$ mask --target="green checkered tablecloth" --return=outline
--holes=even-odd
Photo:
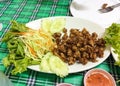
[[[71,16],[69,9],[70,4],[72,0],[9,0],[5,2],[0,2],[0,22],[4,23],[3,24],[3,28],[0,32],[0,38],[1,40],[3,36],[8,29],[9,29],[10,25],[10,20],[16,20],[19,22],[26,23],[30,21],[45,17],[56,16]],[[28,69],[29,70],[20,74],[15,75],[11,75],[11,73],[10,73],[13,67],[14,66],[11,66],[7,68],[4,67],[2,63],[2,58],[3,58],[8,54],[7,49],[5,44],[0,42],[0,71],[3,71],[8,78],[13,82],[14,86],[55,86],[56,84],[65,82],[66,83],[70,83],[74,85],[75,86],[84,86],[83,84],[83,80],[84,76],[87,71],[86,69],[86,71],[70,74],[66,77],[65,78],[61,78],[53,74],[50,74],[38,72]],[[118,67],[114,65],[114,61],[111,55],[110,55],[108,59],[106,60],[101,64],[97,66],[97,68],[101,68],[111,73],[113,77],[114,77],[116,81],[120,79],[120,67]],[[117,86],[120,86],[120,83],[117,83]],[[1,84],[0,86],[2,86]]]

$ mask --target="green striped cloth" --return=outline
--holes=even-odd
[[[71,16],[69,9],[70,4],[72,0],[7,0],[9,1],[0,2],[0,22],[4,23],[3,24],[3,28],[0,32],[0,38],[1,40],[3,36],[9,28],[10,26],[10,20],[15,20],[22,23],[26,23],[33,20],[39,19],[44,17],[57,16]],[[61,78],[53,74],[50,74],[38,72],[28,69],[27,71],[20,74],[15,75],[11,75],[11,73],[10,73],[13,67],[14,66],[11,66],[7,68],[4,67],[2,63],[2,58],[3,58],[8,54],[7,49],[5,44],[0,42],[0,71],[4,72],[7,77],[13,82],[14,86],[54,86],[59,83],[70,83],[74,85],[75,86],[84,86],[83,83],[84,76],[87,71],[86,69],[86,71],[70,74],[66,77],[65,78]],[[110,55],[108,59],[101,64],[97,66],[97,68],[101,68],[111,73],[113,77],[114,77],[116,81],[120,79],[120,68],[114,65],[114,61],[111,55]],[[118,84],[117,82],[117,86],[120,86],[119,82]]]

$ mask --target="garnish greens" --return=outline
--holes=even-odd
[[[11,23],[11,27],[4,36],[2,40],[3,43],[4,41],[7,45],[8,51],[9,49],[9,53],[4,59],[3,57],[3,62],[6,67],[12,64],[14,65],[14,69],[12,70],[12,74],[22,73],[22,72],[26,71],[28,66],[33,65],[39,65],[40,70],[46,72],[52,72],[61,77],[63,77],[67,75],[68,73],[68,67],[65,63],[60,60],[60,58],[52,54],[52,50],[53,48],[56,44],[52,36],[53,32],[60,31],[62,30],[64,25],[62,21],[65,19],[57,19],[57,22],[59,23],[55,23],[56,20],[46,20],[48,21],[46,22],[51,21],[50,25],[45,24],[46,21],[43,20],[42,28],[43,26],[44,28],[38,30],[34,30],[29,28],[24,25],[26,24],[17,23],[19,22],[13,21]],[[54,28],[54,30],[52,31],[53,30],[49,28]],[[53,26],[54,24],[55,26],[55,27]],[[46,26],[46,31],[45,29]],[[55,28],[58,27],[60,28]],[[58,29],[60,30],[57,30]]]
[[[115,66],[116,65],[120,66],[120,24],[114,23],[110,26],[111,27],[106,28],[105,35],[104,39],[105,39],[107,45],[111,45],[115,50],[114,49],[114,53],[118,54],[118,58],[119,60],[115,62]]]

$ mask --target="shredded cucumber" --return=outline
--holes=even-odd
[[[52,25],[52,20],[48,19],[44,19],[43,21],[42,19],[42,23],[41,27],[43,31],[48,32],[50,31],[51,23]]]
[[[57,32],[61,32],[65,26],[66,22],[65,18],[57,18],[52,20],[48,19],[44,19],[43,18],[42,23],[41,27],[42,25],[42,30],[46,32],[51,32],[49,33],[53,34]]]
[[[50,32],[53,34],[57,32],[61,32],[65,26],[65,19],[63,18],[57,18],[59,19],[55,19],[52,24],[50,28]]]
[[[51,72],[50,69],[48,61],[49,63],[49,57],[44,57],[41,61],[40,66],[39,66],[41,71],[44,72]]]
[[[40,66],[40,70],[44,72],[50,72],[54,73],[59,76],[62,77],[66,77],[64,76],[68,75],[68,68],[67,64],[63,62],[60,58],[54,55],[50,52],[46,54],[42,60]]]
[[[59,57],[55,56],[51,56],[51,58],[49,60],[50,67],[52,72],[55,73],[57,73],[55,74],[61,77],[65,77],[64,76],[68,75],[68,68],[67,64],[64,63]]]

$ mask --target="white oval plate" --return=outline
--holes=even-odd
[[[113,57],[115,61],[119,61],[118,56],[118,54],[114,53],[114,49],[115,48],[111,47],[111,52]]]
[[[97,24],[87,20],[79,18],[71,17],[64,17],[66,20],[66,24],[65,28],[69,29],[68,30],[72,28],[76,28],[82,30],[84,28],[86,28],[90,33],[95,32],[101,37],[104,33],[104,28],[103,28]],[[104,52],[104,57],[102,58],[97,58],[98,62],[92,63],[93,62],[89,62],[85,65],[79,64],[77,63],[73,65],[69,66],[69,73],[72,73],[84,71],[94,67],[100,64],[107,59],[107,58],[110,54],[110,52],[109,48],[106,48]],[[41,25],[41,23],[42,19],[38,19],[38,20],[33,21],[26,24],[26,26],[27,26],[33,29],[40,29]],[[36,71],[40,71],[39,66],[40,65],[33,65],[35,66],[31,66],[27,67],[29,68]],[[61,17],[49,17],[49,19],[59,18]]]
[[[120,11],[120,7],[115,8],[113,11],[106,13],[101,13],[97,10],[101,8],[104,3],[107,3],[108,5],[108,6],[118,3],[120,3],[120,0],[73,0],[70,6],[70,8],[71,14],[75,17],[83,18],[97,23],[102,26],[106,28],[107,27],[113,23],[114,22],[119,22],[120,20],[120,14],[119,16]]]

